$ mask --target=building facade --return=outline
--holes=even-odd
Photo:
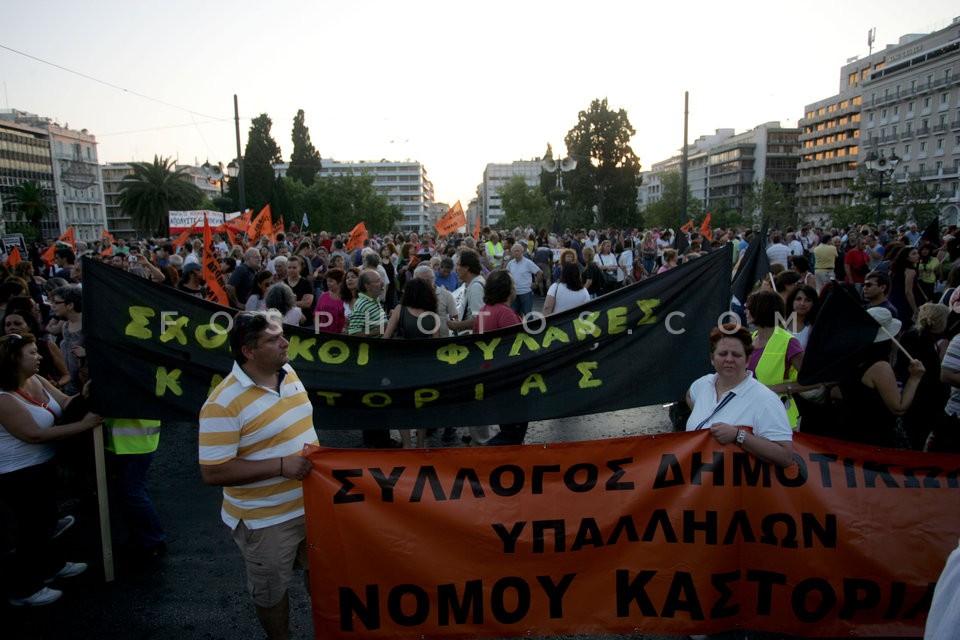
[[[500,193],[505,184],[515,176],[522,176],[529,187],[539,188],[541,171],[540,157],[529,160],[520,160],[509,163],[488,163],[484,170],[482,183],[478,187],[478,202],[481,213],[481,224],[496,227],[504,215]]]
[[[107,224],[107,228],[115,238],[133,239],[139,234],[134,227],[131,218],[122,211],[120,204],[120,191],[122,187],[122,182],[125,177],[133,174],[132,166],[128,163],[108,163],[101,166],[101,173],[103,181]]]
[[[887,46],[881,57],[861,84],[862,102],[860,162],[872,151],[889,158],[893,153],[901,159],[892,178],[899,182],[918,180],[930,191],[939,193],[941,220],[947,224],[960,224],[960,98],[960,17],[945,29],[923,36],[905,35],[896,46]]]
[[[0,111],[0,120],[8,127],[19,124],[44,132],[49,149],[54,204],[53,215],[41,221],[40,232],[42,238],[55,238],[68,228],[73,226],[76,241],[93,241],[99,239],[106,226],[106,216],[101,175],[99,169],[96,138],[85,129],[77,131],[59,125],[48,118],[17,110]]]
[[[709,183],[708,160],[710,151],[734,136],[734,128],[716,129],[715,134],[703,135],[688,145],[688,170],[687,181],[691,197],[706,203],[709,193]],[[648,204],[661,200],[663,196],[662,176],[674,172],[682,176],[682,152],[670,158],[653,163],[649,171],[641,173],[642,181],[638,191],[638,205],[642,212]]]
[[[339,176],[371,174],[374,178],[373,187],[387,198],[388,204],[395,205],[401,209],[402,217],[396,226],[405,233],[414,232],[420,233],[434,228],[431,219],[431,208],[434,202],[434,187],[428,176],[426,168],[418,161],[339,161],[322,157],[319,176],[335,177]],[[289,165],[285,163],[274,165],[275,174],[284,178]]]
[[[18,187],[25,182],[32,182],[38,185],[43,196],[43,200],[49,207],[48,212],[40,222],[40,238],[57,238],[59,227],[49,134],[46,130],[9,120],[0,117],[0,201],[2,205],[3,217],[0,221],[3,234],[15,230],[13,223],[22,223],[23,215],[15,201],[14,195]]]

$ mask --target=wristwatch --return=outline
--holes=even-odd
[[[744,444],[747,434],[746,430],[740,428],[737,432],[735,441],[737,445],[741,446]]]

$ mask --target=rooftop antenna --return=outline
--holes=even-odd
[[[868,40],[869,54],[873,55],[872,54],[872,50],[876,35],[876,29],[875,27],[868,30]]]

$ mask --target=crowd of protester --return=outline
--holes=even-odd
[[[769,231],[765,252],[771,266],[746,301],[746,319],[753,332],[710,338],[718,384],[765,386],[783,412],[783,424],[802,431],[870,445],[960,453],[960,234],[954,227],[937,230],[933,238],[911,225],[898,229],[865,226],[842,229],[799,228]],[[384,339],[436,339],[468,331],[480,333],[515,324],[536,308],[535,296],[546,316],[572,311],[596,298],[731,245],[733,270],[760,229],[710,229],[705,233],[652,229],[570,229],[556,234],[543,229],[482,230],[478,239],[468,234],[396,233],[367,238],[348,251],[349,235],[293,229],[245,246],[229,244],[225,233],[215,245],[230,305],[239,311],[279,310],[285,322],[332,334],[345,333]],[[5,382],[2,401],[11,404],[26,384],[41,411],[16,423],[0,417],[0,488],[24,468],[19,462],[24,444],[44,448],[31,457],[38,464],[54,464],[48,440],[65,438],[101,422],[98,415],[81,413],[65,423],[60,407],[89,388],[82,320],[83,258],[101,262],[193,296],[205,297],[201,240],[151,239],[85,243],[55,248],[53,265],[42,260],[43,246],[33,247],[19,264],[0,266],[0,312],[5,337],[0,353],[20,374]],[[798,378],[823,298],[834,287],[847,289],[880,325],[872,348],[858,352],[842,379],[799,385]],[[164,536],[145,489],[149,458],[142,459],[132,479],[130,529],[139,558],[162,556]],[[506,423],[495,434],[490,427],[471,427],[462,440],[472,445],[522,444],[527,423]],[[48,495],[43,514],[19,510],[16,515],[29,519],[31,536],[47,545],[73,520],[52,517]],[[39,578],[31,573],[5,586],[17,604],[47,604],[60,592],[47,586],[33,592]],[[413,425],[390,425],[400,430],[401,444],[393,441],[387,428],[362,430],[366,447],[413,446]],[[704,390],[686,396],[695,417],[684,424],[710,428]],[[747,444],[760,457],[785,465],[782,445]],[[745,435],[727,425],[714,430],[718,441],[743,445]],[[81,563],[49,564],[44,565],[56,580],[76,574]],[[157,421],[121,422],[124,430],[139,428],[159,439],[159,415]],[[3,551],[15,546],[9,526],[0,542]],[[10,490],[2,491],[0,504],[11,510]],[[44,552],[19,545],[16,554]],[[417,442],[423,446],[426,429],[417,429]],[[45,430],[43,439],[31,439],[38,429]],[[775,441],[787,439],[779,428]],[[152,450],[132,453],[151,457]]]

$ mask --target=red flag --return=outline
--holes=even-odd
[[[269,204],[266,204],[251,224],[247,231],[248,236],[248,240],[251,244],[263,236],[270,237],[273,233],[272,215]]]
[[[22,260],[18,246],[14,246],[9,253],[5,263],[7,266],[12,267],[21,262]]]
[[[347,251],[362,247],[364,242],[368,237],[368,233],[364,222],[360,221],[351,231],[349,240],[345,248]]]
[[[230,303],[225,290],[225,282],[220,267],[206,214],[204,214],[203,243],[203,254],[202,259],[203,265],[202,276],[207,288],[206,299],[228,307]]]
[[[435,228],[440,235],[444,236],[454,232],[459,228],[466,225],[466,217],[459,199],[448,211],[442,218],[437,221]]]
[[[706,216],[701,225],[700,232],[706,239],[712,242],[713,236],[711,225],[711,214],[709,211]]]
[[[683,232],[688,233],[692,230],[694,223],[693,219],[691,219],[679,229]]]
[[[73,226],[71,226],[59,237],[55,243],[45,250],[41,257],[47,266],[52,266],[54,263],[55,252],[58,244],[65,244],[69,245],[71,249],[75,249],[75,239]]]
[[[479,241],[481,229],[481,221],[480,216],[478,211],[475,227],[473,233],[473,237],[475,241]]]

